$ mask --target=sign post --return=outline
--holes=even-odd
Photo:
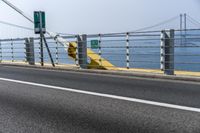
[[[55,67],[55,66],[50,50],[47,43],[46,39],[44,35],[46,32],[45,12],[41,11],[35,11],[34,14],[34,28],[35,34],[40,34],[40,45],[41,61],[41,65],[44,66],[44,59],[43,44],[43,40],[45,44],[51,61],[53,67]]]

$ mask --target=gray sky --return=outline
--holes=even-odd
[[[188,14],[200,22],[200,4],[199,0],[10,0],[10,1],[29,15],[32,16],[33,10],[42,10],[46,11],[47,17],[47,24],[48,28],[52,31],[68,33],[100,33],[113,32],[132,31],[144,27],[152,25],[180,14],[181,13],[186,13]],[[34,26],[26,20],[4,4],[5,3],[0,2],[0,20],[27,26],[32,27]],[[0,23],[1,32],[3,27]],[[4,27],[3,31],[6,29]]]

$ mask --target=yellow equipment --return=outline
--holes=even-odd
[[[93,51],[91,49],[87,48],[87,56],[89,57],[90,61],[88,65],[88,68],[93,69],[98,69],[113,70],[118,70],[118,68],[116,67],[107,60],[101,57]],[[68,50],[68,54],[71,58],[76,59],[76,55],[77,43],[73,42],[70,42],[69,45]]]

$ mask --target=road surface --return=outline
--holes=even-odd
[[[200,83],[152,79],[141,78],[133,77],[117,76],[98,74],[92,74],[75,72],[57,71],[9,66],[0,65],[0,133],[200,133]]]

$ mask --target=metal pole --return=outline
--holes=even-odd
[[[160,57],[160,68],[163,72],[165,69],[165,57],[164,59],[165,53],[165,37],[166,35],[164,30],[162,31],[161,32],[161,43],[160,47],[161,45],[160,51],[161,49],[160,54],[161,52]]]
[[[44,53],[43,46],[43,38],[42,25],[42,12],[39,13],[40,17],[40,47],[41,61],[41,66],[44,66],[44,54],[43,51]]]
[[[87,35],[83,34],[85,35],[78,36],[78,63],[81,68],[86,69],[87,67]]]
[[[77,55],[79,55],[78,51],[79,53],[78,47],[78,43],[80,43],[79,36],[78,34],[77,36],[77,46],[75,47],[76,49],[76,56],[75,61],[77,68],[79,65],[79,56]]]
[[[44,40],[45,46],[46,44],[47,51],[49,55],[51,62],[53,67],[55,67],[55,66],[51,53],[49,48],[45,37],[43,33],[42,35]]]
[[[43,42],[42,35],[40,35],[40,54],[41,62],[41,66],[44,66],[44,61],[43,48]]]
[[[13,44],[13,40],[11,38],[11,50],[12,62],[14,62],[14,51]]]
[[[166,51],[167,55],[166,59],[168,62],[169,63],[165,62],[167,63],[166,74],[170,75],[174,75],[174,44],[175,38],[174,40],[175,36],[175,32],[174,29],[170,29],[168,35],[169,39]]]
[[[30,44],[29,39],[27,38],[25,38],[25,51],[26,49],[25,54],[25,62],[28,62],[30,64],[29,62],[30,58],[30,54],[29,56],[30,52],[30,48],[29,50]]]
[[[98,49],[99,59],[100,66],[102,66],[102,50],[101,46],[102,40],[101,34],[99,34],[99,45]]]
[[[187,26],[187,14],[185,12],[184,17],[184,29],[186,32]]]
[[[180,43],[182,46],[182,32],[183,28],[182,23],[183,25],[183,16],[184,15],[180,14]]]
[[[35,58],[34,45],[34,38],[29,38],[29,42],[30,46],[29,44],[30,48],[29,46],[30,54],[30,65],[35,65]]]
[[[187,28],[187,14],[185,12],[184,17],[184,44],[186,44],[186,43],[187,39],[186,41]]]
[[[25,39],[25,43],[26,47],[25,45],[26,49],[26,60],[29,64],[30,65],[35,65],[35,61],[34,48],[34,39],[32,38],[27,38]]]
[[[169,32],[163,31],[161,33],[161,70],[163,70],[165,74],[170,75],[174,75],[174,30],[170,29],[172,30],[167,31]]]
[[[129,33],[127,33],[126,36],[126,59],[127,69],[130,69],[130,56],[129,43]]]
[[[59,59],[58,55],[58,51],[59,53],[58,48],[58,43],[56,41],[56,63],[58,66],[59,62],[59,61],[58,57]]]
[[[1,57],[0,62],[2,62],[2,45],[0,40],[0,59]]]

